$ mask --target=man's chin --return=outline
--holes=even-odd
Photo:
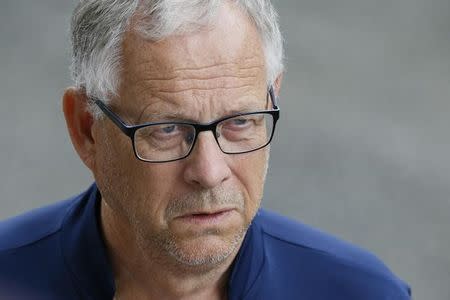
[[[218,265],[234,258],[242,242],[246,230],[242,229],[231,236],[224,237],[216,234],[218,232],[205,232],[201,235],[194,238],[183,239],[178,241],[173,240],[167,243],[165,249],[171,257],[175,259],[179,263],[187,266],[196,267],[205,267]]]

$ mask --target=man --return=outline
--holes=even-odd
[[[269,147],[279,115],[278,98],[283,68],[282,40],[273,7],[268,0],[231,1],[145,0],[83,0],[78,5],[72,18],[73,71],[75,86],[66,90],[63,99],[63,109],[74,148],[97,182],[79,196],[5,221],[0,226],[0,299],[375,299],[410,299],[409,288],[389,271],[380,261],[365,251],[301,224],[259,208],[269,157]]]

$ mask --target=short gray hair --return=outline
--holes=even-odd
[[[194,31],[214,21],[214,17],[224,0],[81,0],[73,12],[71,27],[72,54],[72,76],[78,88],[83,88],[89,97],[96,97],[108,101],[111,95],[116,95],[120,79],[121,58],[123,37],[133,21],[133,27],[147,39],[154,41],[160,40],[173,34],[181,34]],[[268,84],[272,83],[283,70],[283,41],[278,22],[278,16],[270,0],[226,0],[236,3],[252,20],[261,36],[265,55]],[[134,16],[138,17],[139,22],[135,24]]]

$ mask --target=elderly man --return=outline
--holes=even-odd
[[[0,299],[316,299],[409,299],[409,288],[373,256],[365,251],[301,224],[259,208],[268,164],[269,147],[279,115],[278,98],[283,68],[283,46],[275,12],[269,0],[157,0],[83,0],[76,7],[72,20],[73,70],[75,86],[66,90],[63,99],[63,109],[72,142],[82,161],[91,170],[96,183],[79,196],[5,221],[0,226]]]

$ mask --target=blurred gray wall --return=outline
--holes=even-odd
[[[376,253],[401,277],[412,285],[415,299],[450,299],[450,52],[450,0],[309,0],[305,1],[277,0],[287,51],[287,69],[281,101],[282,118],[272,150],[272,160],[266,188],[265,205],[367,248]],[[50,0],[29,1],[21,0],[2,0],[0,6],[0,188],[2,195],[0,206],[0,219],[78,193],[89,185],[92,178],[73,150],[66,132],[60,101],[63,90],[70,82],[68,68],[69,59],[68,22],[74,1]]]

